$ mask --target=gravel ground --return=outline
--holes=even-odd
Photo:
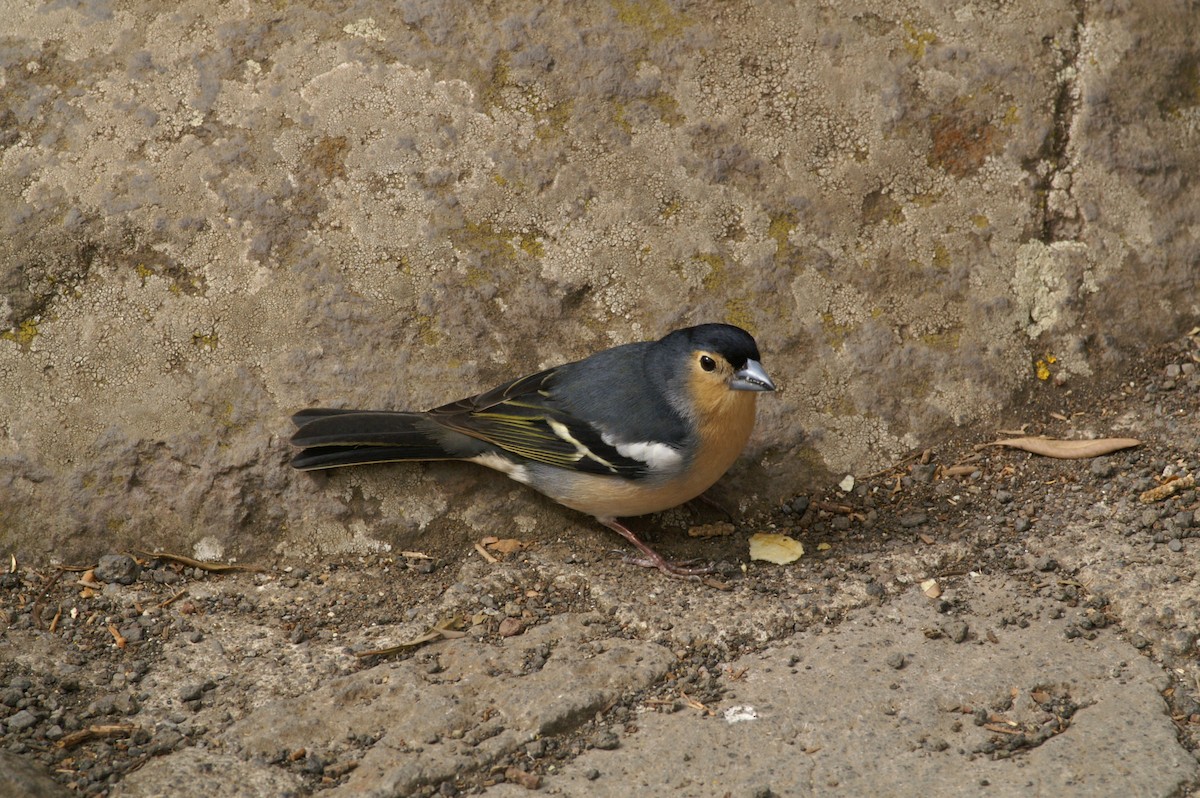
[[[1200,739],[1199,591],[1195,584],[1200,502],[1194,486],[1150,502],[1145,492],[1200,472],[1200,338],[1192,336],[1128,364],[1121,382],[1105,385],[1039,383],[991,428],[953,430],[894,468],[742,520],[725,536],[695,539],[674,530],[721,520],[711,507],[688,507],[639,524],[668,556],[716,558],[724,563],[714,586],[668,580],[619,561],[610,534],[575,519],[495,561],[430,540],[420,556],[392,555],[337,562],[263,564],[262,571],[226,570],[160,553],[120,552],[72,567],[11,561],[0,576],[0,752],[0,772],[33,765],[69,795],[150,795],[175,779],[206,777],[205,794],[303,795],[324,791],[443,795],[537,789],[566,794],[619,790],[652,740],[687,751],[686,732],[641,732],[689,712],[703,718],[730,708],[751,685],[739,674],[770,658],[779,674],[804,668],[806,652],[820,651],[821,667],[839,670],[837,638],[846,641],[889,611],[914,620],[912,649],[880,647],[885,665],[867,679],[921,679],[922,639],[967,653],[1046,628],[1058,644],[1105,649],[1119,665],[1151,668],[1180,753],[1196,752]],[[1048,663],[1027,665],[1030,700],[967,707],[958,726],[908,740],[909,750],[944,751],[1011,769],[1050,740],[1069,735],[1089,703]],[[1055,460],[1005,448],[977,446],[1018,429],[1055,438],[1136,436],[1144,445],[1089,460]],[[746,562],[746,537],[768,528],[801,539],[808,553],[790,567]],[[762,775],[751,764],[737,794],[789,794],[787,772]],[[0,795],[57,793],[34,776]],[[355,696],[369,694],[378,706],[414,708],[372,718]],[[1164,791],[1196,789],[1195,773],[1184,768]],[[366,653],[424,637],[431,638],[383,656]],[[677,794],[725,794],[715,787],[683,786]],[[957,762],[930,772],[944,778],[962,768]],[[1038,683],[1038,666],[1055,679]]]

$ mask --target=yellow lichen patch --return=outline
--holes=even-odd
[[[822,326],[826,339],[830,346],[836,348],[841,346],[849,335],[853,330],[855,326],[848,324],[838,324],[832,313],[826,312],[821,315]]]
[[[990,220],[986,215],[978,214],[970,216],[970,220],[974,225],[974,226],[980,229],[984,229],[990,226]]]
[[[433,348],[441,343],[441,336],[435,328],[432,316],[425,314],[419,314],[416,318],[418,333],[418,337],[422,344]]]
[[[715,292],[719,291],[724,287],[726,280],[725,262],[721,256],[715,253],[697,253],[692,256],[693,260],[703,263],[709,267],[708,271],[703,278],[703,286],[705,290]]]
[[[934,350],[953,351],[958,348],[961,340],[961,332],[956,330],[927,334],[921,337],[922,342]]]
[[[462,228],[451,233],[451,239],[456,247],[477,253],[483,258],[505,263],[514,261],[518,252],[512,242],[517,236],[516,231],[497,229],[488,221],[476,222],[467,220]]]
[[[756,332],[753,320],[754,316],[750,311],[748,301],[744,298],[732,298],[726,301],[724,311],[724,322],[743,328],[752,334]]]
[[[485,110],[490,113],[491,109],[495,107],[503,107],[502,96],[504,88],[508,85],[510,76],[509,63],[510,54],[502,50],[496,57],[489,74],[484,78],[480,79],[481,88],[479,93],[481,104]]]
[[[904,48],[914,59],[918,61],[924,58],[928,45],[936,43],[939,39],[934,32],[927,30],[918,30],[916,26],[906,20],[903,24],[906,36],[904,43]]]
[[[618,20],[628,26],[643,30],[656,42],[671,37],[677,37],[690,23],[684,15],[676,12],[666,0],[612,0],[612,6],[616,10]]]
[[[659,92],[645,98],[645,102],[654,110],[660,120],[671,127],[677,127],[686,121],[686,116],[680,111],[678,102],[674,96],[663,92]]]
[[[947,248],[941,241],[934,244],[933,266],[940,270],[947,270],[951,264],[951,257]]]
[[[676,196],[671,197],[671,198],[664,200],[660,207],[659,214],[662,219],[667,220],[679,213],[683,206],[683,201]]]
[[[531,232],[525,232],[520,235],[519,244],[521,250],[532,257],[537,258],[543,257],[545,248],[540,234]]]
[[[217,347],[219,343],[219,335],[214,331],[207,333],[203,333],[197,332],[192,334],[192,344],[198,348],[207,351],[214,351]]]
[[[34,320],[29,319],[22,321],[15,329],[0,332],[0,339],[12,341],[18,345],[22,350],[28,350],[32,342],[39,332],[37,324]]]
[[[535,115],[543,122],[535,129],[535,136],[542,141],[553,140],[565,134],[567,124],[571,118],[573,110],[573,101],[565,100],[550,106],[544,111]]]
[[[616,101],[612,102],[613,109],[612,118],[615,125],[627,135],[633,135],[633,127],[626,117],[626,108],[624,103]]]
[[[798,223],[798,217],[795,211],[789,211],[773,215],[771,215],[767,233],[768,237],[776,242],[776,257],[780,258],[791,248],[790,235]]]

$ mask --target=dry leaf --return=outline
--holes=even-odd
[[[528,790],[538,790],[541,785],[541,778],[539,775],[527,772],[515,766],[510,766],[505,769],[504,775],[507,782],[518,785]]]
[[[801,543],[792,538],[785,535],[773,533],[757,533],[752,535],[749,541],[750,556],[752,560],[759,560],[779,564],[788,564],[797,560],[804,555],[804,549]]]
[[[494,539],[490,542],[484,542],[489,549],[502,554],[508,554],[526,549],[530,544],[517,539]]]
[[[1082,459],[1106,455],[1119,450],[1140,445],[1140,440],[1129,438],[1108,438],[1089,440],[1065,440],[1036,437],[1001,439],[984,446],[1003,446],[1017,449],[1044,456],[1060,459]]]
[[[728,522],[717,522],[708,524],[690,527],[688,530],[688,536],[697,538],[708,538],[731,535],[735,529],[735,525]]]
[[[932,578],[922,581],[920,586],[923,593],[929,598],[934,599],[939,598],[942,594],[942,590],[937,580]]]

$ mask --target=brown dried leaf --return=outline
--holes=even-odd
[[[505,780],[511,783],[516,784],[528,790],[538,790],[541,785],[541,778],[539,775],[527,772],[515,766],[508,766],[504,772]]]
[[[532,544],[516,539],[497,539],[493,538],[491,542],[485,542],[486,546],[493,551],[503,554],[510,554],[527,548]]]
[[[993,442],[984,446],[1002,446],[1017,449],[1044,456],[1060,459],[1081,459],[1102,456],[1123,449],[1140,445],[1140,440],[1129,438],[1107,438],[1088,440],[1066,440],[1035,437],[1005,439]]]

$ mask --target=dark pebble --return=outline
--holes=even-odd
[[[1092,475],[1102,479],[1111,477],[1116,472],[1116,465],[1108,458],[1097,458],[1092,461],[1090,468]]]
[[[904,528],[914,528],[928,522],[928,516],[924,513],[912,513],[900,517],[899,522],[900,526]]]
[[[1027,518],[1023,517],[1018,517],[1014,523],[1014,530],[1018,533],[1023,533],[1029,530],[1032,525],[1031,521]]]
[[[585,771],[584,776],[588,781],[593,781],[599,778],[600,772],[595,768],[590,768]]]
[[[197,682],[185,684],[180,690],[179,695],[180,699],[186,702],[199,700],[203,695],[203,684]]]
[[[1041,556],[1034,560],[1033,567],[1037,570],[1043,572],[1050,572],[1058,569],[1059,565],[1054,558],[1047,556]]]
[[[945,634],[955,643],[962,643],[967,639],[969,631],[969,627],[967,623],[960,619],[954,619],[943,624],[942,629]]]
[[[914,483],[927,484],[933,481],[938,465],[932,462],[925,464],[918,464],[911,467],[911,476]]]
[[[593,744],[595,748],[602,750],[613,750],[619,747],[620,743],[619,739],[615,733],[611,731],[606,731],[599,734]]]
[[[890,667],[897,670],[901,669],[906,665],[906,661],[904,655],[897,652],[888,656],[885,663]]]
[[[6,722],[7,729],[10,733],[23,731],[35,725],[38,719],[33,713],[26,709],[22,709],[8,718]]]
[[[94,571],[95,578],[104,582],[113,582],[124,585],[132,584],[139,576],[141,568],[133,558],[127,555],[109,554],[101,557],[97,566]]]
[[[803,495],[794,498],[790,504],[790,508],[795,514],[800,515],[804,514],[807,510],[810,504],[810,497]]]
[[[1010,503],[1014,497],[1011,491],[1000,489],[995,491],[995,497],[997,501],[1003,504]]]

